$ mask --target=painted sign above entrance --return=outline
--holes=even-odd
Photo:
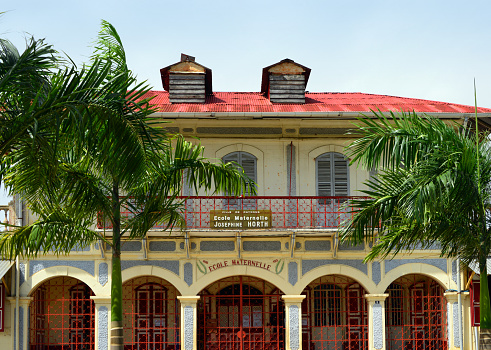
[[[282,259],[275,259],[271,262],[269,261],[265,261],[246,259],[224,259],[219,261],[198,260],[197,263],[198,270],[203,274],[217,270],[223,268],[235,266],[251,266],[263,269],[274,273],[279,274],[283,271],[285,263]]]
[[[248,229],[266,229],[271,228],[272,217],[271,210],[210,210],[210,228],[215,229],[239,229],[243,230]]]

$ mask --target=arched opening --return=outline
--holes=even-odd
[[[51,349],[90,350],[94,349],[95,339],[94,322],[95,309],[94,302],[89,297],[95,295],[87,285],[74,278],[68,277],[56,277],[45,282],[33,292],[33,301],[30,314],[30,349]]]
[[[364,297],[366,291],[358,282],[348,277],[337,275],[327,275],[319,278],[310,283],[301,294],[306,295],[302,305],[302,333],[303,349],[309,350],[346,349],[357,350],[368,349],[368,322],[367,303]]]
[[[446,301],[444,295],[444,289],[435,281],[427,276],[412,274],[400,277],[388,286],[386,292],[390,296],[385,300],[386,322],[386,345],[388,350],[398,350],[409,349],[413,350],[434,349],[447,349],[447,328]]]
[[[200,294],[201,299],[198,305],[198,349],[215,350],[263,350],[284,349],[284,305],[281,298],[282,292],[273,285],[261,279],[247,276],[236,276],[223,279],[212,284],[205,288]]]
[[[125,350],[167,350],[179,348],[179,324],[180,306],[177,297],[179,295],[176,288],[169,283],[157,277],[148,276],[131,279],[123,284],[123,322],[124,344]]]

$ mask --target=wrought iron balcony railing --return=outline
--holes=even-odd
[[[242,197],[212,196],[191,196],[181,198],[184,202],[181,214],[185,220],[188,229],[203,230],[211,229],[211,222],[213,218],[211,212],[242,211],[246,213],[252,211],[267,212],[271,217],[269,230],[295,229],[333,229],[339,227],[342,222],[350,218],[353,214],[353,210],[347,206],[350,200],[365,198],[352,196],[336,197],[302,196],[256,196]],[[98,220],[98,228],[111,228],[111,223],[103,220]],[[131,213],[122,210],[122,219],[131,217]],[[156,230],[167,227],[163,224],[154,226]],[[234,227],[225,228],[225,230],[238,230]]]

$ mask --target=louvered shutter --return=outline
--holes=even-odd
[[[344,155],[337,153],[326,153],[317,158],[317,196],[349,196],[349,181],[348,160]]]
[[[348,183],[348,162],[344,155],[337,153],[331,153],[333,160],[332,165],[333,163],[333,171],[334,187],[333,196],[348,196],[349,192]]]
[[[229,162],[234,162],[242,166],[244,173],[252,180],[256,183],[257,178],[256,173],[256,157],[246,152],[235,152],[227,155],[223,157],[222,161],[226,163]]]
[[[236,162],[234,163],[240,164],[239,161],[239,152],[236,152],[228,154],[227,155],[223,157],[222,161],[225,163],[232,162]]]
[[[332,196],[331,178],[331,159],[330,154],[322,156],[318,158],[317,163],[317,196]]]

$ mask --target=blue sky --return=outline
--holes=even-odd
[[[98,34],[101,18],[111,22],[118,30],[125,46],[130,67],[141,80],[147,80],[156,89],[162,89],[159,69],[178,61],[181,52],[194,56],[198,62],[213,70],[213,91],[260,91],[261,69],[284,58],[290,58],[312,69],[307,89],[312,92],[361,92],[409,97],[474,105],[473,79],[476,79],[479,106],[491,107],[491,23],[489,17],[491,2],[487,1],[376,1],[266,1],[125,1],[67,1],[47,0],[43,2],[20,0],[3,6],[0,11],[7,11],[0,19],[0,34],[15,43],[20,50],[24,45],[24,38],[29,34],[42,38],[70,56],[77,63],[87,62],[91,52],[90,45]],[[0,198],[0,205],[7,200]]]

